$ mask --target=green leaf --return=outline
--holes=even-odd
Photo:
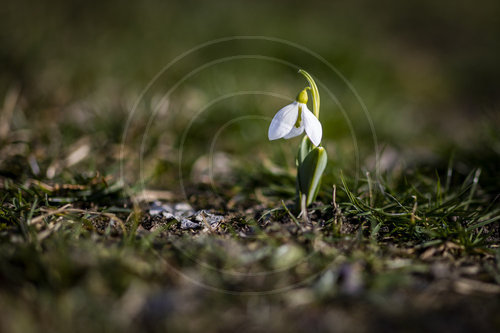
[[[318,193],[320,185],[321,177],[325,169],[327,162],[327,157],[326,150],[322,147],[316,147],[310,151],[299,166],[298,169],[298,184],[300,193],[306,195],[306,204],[308,205],[314,201]]]
[[[299,147],[296,158],[296,166],[299,167],[302,163],[307,155],[309,154],[313,147],[312,143],[311,142],[307,136],[304,136],[299,146]]]

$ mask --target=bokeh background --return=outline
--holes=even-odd
[[[9,136],[3,131],[2,140],[16,143],[3,152],[1,170],[7,174],[55,178],[79,172],[97,171],[120,176],[120,157],[124,157],[123,172],[128,183],[136,184],[142,180],[147,187],[179,188],[179,178],[190,180],[205,169],[211,152],[217,152],[220,164],[254,172],[262,165],[283,167],[292,174],[295,142],[267,142],[267,126],[274,113],[296,95],[306,82],[295,70],[303,67],[319,80],[322,99],[321,118],[325,129],[324,142],[331,160],[329,173],[337,174],[340,169],[357,175],[373,169],[379,156],[381,172],[410,169],[414,166],[445,167],[452,157],[458,161],[456,167],[465,174],[472,168],[480,166],[494,174],[499,151],[498,129],[500,25],[498,17],[500,6],[496,0],[466,1],[357,1],[353,2],[321,1],[140,1],[6,1],[1,5],[0,38],[0,95],[5,97],[4,123],[9,122]],[[261,36],[266,38],[221,39],[231,36]],[[194,51],[179,59],[183,53],[198,47]],[[203,44],[214,40],[220,41],[211,45]],[[161,70],[176,59],[166,71]]]

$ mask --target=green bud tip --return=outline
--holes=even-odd
[[[307,90],[311,88],[308,87],[304,89],[297,95],[296,101],[300,103],[307,104],[308,100],[308,97]]]

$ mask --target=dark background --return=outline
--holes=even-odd
[[[500,5],[495,0],[467,1],[360,1],[348,2],[326,1],[225,1],[207,2],[185,1],[10,1],[2,3],[0,27],[0,92],[17,91],[20,99],[12,120],[12,128],[30,133],[30,148],[47,168],[55,160],[68,155],[82,137],[88,137],[92,152],[83,168],[97,168],[105,172],[116,172],[117,150],[124,137],[127,148],[137,153],[144,136],[146,165],[155,165],[146,173],[149,177],[169,178],[165,174],[176,160],[182,134],[195,113],[207,103],[227,93],[258,90],[293,97],[305,84],[294,68],[263,59],[242,59],[224,62],[202,70],[181,84],[170,96],[168,115],[154,113],[155,102],[183,76],[211,61],[230,56],[253,55],[277,58],[308,70],[334,94],[340,104],[336,104],[322,89],[322,119],[325,130],[324,141],[333,159],[345,161],[344,167],[356,163],[354,137],[359,151],[358,166],[369,167],[375,151],[389,150],[408,157],[409,163],[430,163],[440,158],[446,162],[454,150],[471,152],[465,160],[474,164],[476,159],[495,160],[498,154],[499,50],[500,25],[498,19]],[[191,125],[184,143],[187,169],[201,155],[207,153],[215,132],[229,120],[246,115],[271,116],[288,101],[270,96],[240,96],[219,102]],[[222,133],[215,149],[238,155],[270,154],[275,147],[266,141],[267,122],[260,120],[236,123]],[[259,39],[232,40],[201,48],[180,60],[158,79],[141,99],[140,92],[165,65],[184,52],[205,42],[231,36],[263,36],[289,41],[318,54],[335,67],[352,86],[366,107],[377,135],[375,144],[370,125],[360,102],[342,79],[323,63],[304,51],[279,42]],[[131,118],[131,130],[123,136],[127,116]],[[138,100],[137,112],[130,114]],[[145,132],[150,118],[153,125]],[[292,145],[281,145],[281,151]]]

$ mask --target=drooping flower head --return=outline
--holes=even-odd
[[[268,135],[269,140],[274,140],[282,138],[289,139],[297,136],[301,134],[305,131],[310,140],[316,147],[320,145],[322,137],[322,127],[320,122],[316,116],[308,109],[307,105],[308,97],[307,90],[311,88],[307,87],[298,94],[296,101],[280,109],[273,118],[269,128]]]

